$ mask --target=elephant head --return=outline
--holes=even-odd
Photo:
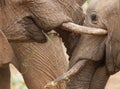
[[[120,31],[119,30],[120,20],[119,22],[120,18],[120,1],[118,0],[113,0],[115,1],[109,0],[107,0],[104,4],[104,1],[102,0],[100,2],[96,0],[91,0],[90,4],[89,4],[87,12],[87,16],[85,22],[86,25],[95,27],[104,28],[108,31],[108,35],[105,38],[105,42],[106,48],[105,46],[106,60],[105,58],[106,62],[106,66],[109,73],[109,74],[113,74],[119,71],[119,39],[120,39],[118,35],[119,35]],[[99,7],[100,6],[102,7]]]

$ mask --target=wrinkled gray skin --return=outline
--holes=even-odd
[[[44,30],[46,32],[54,29],[61,34],[60,35],[63,39],[68,50],[68,54],[71,55],[72,52],[79,37],[78,35],[64,31],[58,27],[64,22],[66,22],[71,21],[78,24],[82,24],[83,22],[84,17],[83,13],[81,9],[81,5],[83,4],[85,0],[36,0],[0,0],[0,28],[7,38],[12,45],[13,50],[15,54],[15,58],[12,56],[9,61],[5,62],[6,63],[1,62],[2,66],[3,65],[0,69],[0,71],[5,71],[0,73],[0,89],[9,89],[10,87],[10,83],[9,85],[10,79],[10,74],[7,63],[9,63],[11,59],[14,59],[13,64],[17,67],[19,71],[23,73],[23,76],[27,85],[30,89],[36,89],[40,88],[39,83],[40,81],[37,76],[39,76],[41,72],[41,68],[39,66],[46,65],[47,65],[47,69],[51,67],[50,63],[44,62],[44,59],[43,62],[44,63],[40,62],[40,57],[42,57],[39,53],[41,49],[38,48],[41,47],[41,43],[43,43],[47,41],[46,37],[43,33]],[[36,54],[36,56],[33,56],[33,60],[28,61],[27,58],[32,54],[30,50],[32,49]],[[48,72],[49,71],[42,71],[46,73],[50,79],[54,79],[55,78],[57,73],[53,73],[51,78]],[[25,67],[30,68],[28,72]],[[3,81],[6,80],[5,84],[2,84]],[[10,51],[11,49],[10,48],[6,51]],[[42,79],[47,78],[45,77],[41,77]],[[31,67],[35,68],[33,71]],[[37,42],[39,43],[34,43],[33,41]],[[29,62],[32,64],[29,66]],[[43,63],[40,65],[39,62]],[[8,42],[6,44],[10,45]],[[3,78],[4,75],[6,79]],[[61,87],[56,87],[57,89]],[[30,42],[31,43],[26,43],[26,42]],[[54,55],[55,54],[51,55],[54,56]],[[50,54],[49,57],[51,57]],[[59,58],[62,59],[64,58]],[[52,67],[55,68],[57,67]]]
[[[86,65],[83,70],[72,77],[70,83],[68,83],[68,89],[104,89],[105,86],[108,79],[110,75],[115,73],[119,71],[120,65],[120,59],[119,54],[120,48],[119,50],[120,42],[119,44],[120,39],[119,34],[120,36],[120,0],[91,0],[88,7],[87,12],[87,14],[85,20],[85,25],[95,27],[103,28],[107,30],[108,31],[108,35],[106,36],[98,36],[82,35],[77,46],[74,51],[72,55],[70,63],[70,67],[72,66],[78,61],[83,59],[90,60]],[[92,60],[94,61],[91,61]]]

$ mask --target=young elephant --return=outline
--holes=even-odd
[[[87,25],[95,27],[104,28],[108,31],[108,34],[106,38],[105,37],[106,53],[106,64],[109,74],[113,74],[117,72],[118,70],[119,72],[119,40],[120,38],[118,37],[119,33],[120,19],[120,1],[118,0],[113,0],[115,1],[109,0],[104,3],[104,0],[102,0],[99,2],[96,0],[91,0],[91,1],[88,8],[87,13],[86,21],[85,21]],[[101,7],[98,6],[102,5],[101,6]],[[94,16],[94,20],[93,18]],[[104,10],[101,10],[102,9]]]
[[[87,44],[85,49],[83,49],[86,50],[85,55],[81,56],[81,54],[78,54],[74,55],[77,57],[74,57],[76,62],[80,59],[84,58],[87,59],[89,58],[93,60],[103,59],[103,63],[101,60],[102,63],[99,61],[94,63],[96,64],[92,66],[87,69],[86,70],[87,74],[89,74],[90,77],[88,77],[88,75],[83,75],[84,74],[81,70],[81,74],[80,72],[76,75],[73,77],[73,81],[69,84],[72,86],[75,86],[80,88],[81,87],[84,89],[104,89],[107,81],[110,75],[115,73],[119,71],[120,70],[119,61],[119,42],[120,28],[119,30],[120,22],[120,0],[106,0],[108,1],[103,0],[97,1],[99,0],[91,0],[88,7],[87,11],[87,15],[85,20],[85,24],[88,26],[103,28],[107,30],[109,35],[101,37],[97,36],[90,36],[87,38],[87,36],[83,36],[83,39],[80,40],[84,40],[81,44],[76,47],[77,49],[75,50],[81,53],[82,52],[81,48],[84,47],[82,44],[84,44],[88,43],[89,46],[88,47]],[[78,80],[78,84],[88,83],[86,86],[79,86],[74,83],[76,80],[82,76],[83,78],[84,76],[84,79],[80,79]],[[92,58],[91,56],[90,58],[91,54],[88,58],[87,53],[88,55],[92,52]],[[92,40],[96,40],[93,43],[89,44]],[[88,70],[92,68],[93,69],[88,73]],[[98,43],[97,47],[95,46],[94,46],[98,41],[97,45]],[[85,41],[86,38],[86,40],[89,39],[89,41]],[[87,52],[86,47],[89,50]],[[95,50],[95,51],[91,51],[91,50]],[[78,48],[79,47],[80,49],[80,51]],[[102,53],[103,55],[99,54]],[[100,49],[97,49],[98,48]],[[73,60],[74,62],[74,59]],[[73,83],[75,84],[72,84]]]
[[[84,67],[81,72],[78,73],[72,77],[71,76],[71,81],[69,84],[69,89],[81,89],[79,88],[86,89],[104,89],[107,81],[110,75],[115,73],[119,71],[120,70],[119,61],[119,43],[120,37],[119,39],[120,29],[120,0],[106,0],[108,1],[100,0],[91,0],[88,6],[87,13],[85,21],[85,25],[94,27],[103,28],[107,30],[108,31],[108,35],[106,36],[94,36],[82,35],[82,36],[74,52],[73,53],[70,65],[71,66],[73,65],[80,60],[82,61],[83,59],[90,60],[95,60],[93,61],[88,61]]]

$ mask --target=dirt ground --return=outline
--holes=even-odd
[[[11,85],[11,89],[27,89],[25,85],[22,77],[20,73],[11,65],[12,76],[11,81],[12,81]],[[112,75],[108,82],[105,89],[120,89],[120,72],[118,73],[113,76]]]

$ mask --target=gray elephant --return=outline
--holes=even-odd
[[[70,60],[70,67],[71,69],[65,74],[57,79],[58,80],[53,81],[53,83],[63,80],[67,80],[64,78],[70,77],[70,81],[71,80],[67,85],[68,89],[104,89],[107,82],[110,76],[111,75],[119,71],[120,70],[119,61],[119,40],[120,40],[119,36],[120,32],[119,33],[120,21],[120,0],[106,0],[108,1],[102,0],[91,0],[88,6],[85,21],[84,21],[86,26],[101,28],[108,32],[108,33],[109,34],[100,36],[96,35],[82,35],[80,39],[79,40]],[[75,72],[74,76],[72,73],[74,73],[74,71]],[[72,75],[71,77],[68,75]]]
[[[85,0],[54,0],[1,0],[0,3],[0,22],[1,36],[0,40],[1,40],[0,53],[2,57],[1,60],[0,58],[2,67],[0,69],[0,89],[10,89],[10,79],[9,62],[13,63],[16,67],[22,74],[26,84],[29,89],[43,89],[44,85],[48,82],[54,79],[66,71],[67,67],[67,61],[64,56],[61,44],[61,40],[57,37],[55,35],[52,40],[43,33],[50,31],[54,29],[58,32],[63,39],[68,50],[68,54],[71,55],[74,48],[77,42],[77,40],[80,36],[75,34],[68,31],[63,30],[62,26],[61,26],[63,23],[72,22],[76,23],[81,24],[83,23],[84,15],[82,11],[81,6],[84,2]],[[60,84],[54,88],[51,89],[64,89],[65,85],[64,84]],[[6,80],[6,82],[2,81]]]

